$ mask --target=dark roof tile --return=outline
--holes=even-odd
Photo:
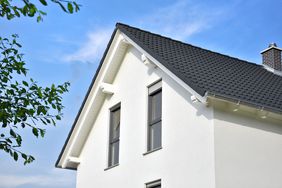
[[[207,92],[213,94],[230,99],[236,100],[277,112],[282,112],[282,77],[281,77],[270,72],[263,68],[263,66],[211,51],[178,41],[156,34],[126,25],[118,23],[117,28],[123,32],[148,53],[156,59],[177,76],[202,96]]]

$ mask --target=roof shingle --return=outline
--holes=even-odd
[[[204,96],[206,92],[211,95],[215,95],[233,100],[238,100],[242,102],[276,112],[282,112],[282,77],[274,74],[266,70],[263,66],[214,52],[188,44],[155,34],[143,30],[119,23],[118,22],[117,28],[128,36],[148,53],[161,63],[168,69],[201,95]]]

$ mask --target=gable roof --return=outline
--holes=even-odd
[[[107,55],[114,40],[116,34],[120,32],[123,33],[155,59],[200,95],[204,96],[208,95],[248,104],[249,105],[280,113],[282,113],[282,77],[269,72],[260,65],[252,63],[217,53],[175,40],[156,34],[126,25],[118,22],[113,33],[90,85],[88,90],[63,147],[57,160],[55,166],[70,169],[76,170],[76,167],[62,167],[60,161],[63,157],[64,152],[69,149],[67,147],[76,128],[78,122],[83,110],[86,105],[88,98],[101,70]]]
[[[175,40],[156,34],[126,25],[125,24],[117,23],[116,27],[122,32],[173,73],[203,97],[206,94],[242,103],[246,103],[246,104],[267,110],[282,113],[282,77],[274,74],[266,70],[263,66],[214,52]]]

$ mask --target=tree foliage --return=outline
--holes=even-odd
[[[35,158],[31,155],[30,155],[20,150],[23,140],[21,135],[22,129],[26,130],[30,130],[31,134],[37,137],[44,137],[47,125],[56,125],[56,122],[62,118],[62,110],[64,107],[62,103],[62,94],[68,91],[70,83],[66,82],[60,85],[53,85],[49,87],[42,87],[33,79],[28,77],[28,70],[26,67],[26,63],[20,50],[22,46],[17,42],[18,35],[14,34],[10,38],[0,37],[0,151],[3,151],[7,153],[16,161],[21,157],[25,164],[31,163]],[[0,0],[0,17],[10,20],[14,18],[22,16],[29,17],[36,17],[37,22],[42,21],[42,16],[46,15],[46,13],[37,8],[37,6],[29,0],[14,1],[12,0]],[[42,6],[47,6],[49,2],[58,4],[65,13],[73,13],[79,11],[79,6],[75,1],[57,0],[38,0]]]
[[[0,38],[0,50],[2,51],[0,55],[0,123],[1,127],[0,132],[0,149],[8,153],[16,160],[18,160],[18,155],[21,154],[25,164],[33,161],[34,157],[28,155],[18,150],[22,143],[22,137],[17,131],[22,128],[29,128],[34,136],[39,137],[44,137],[45,129],[36,125],[40,122],[45,125],[51,124],[56,126],[56,120],[60,120],[62,116],[62,112],[61,111],[63,107],[61,94],[68,91],[69,82],[56,86],[54,84],[50,87],[40,87],[37,82],[32,79],[28,79],[27,76],[28,71],[25,67],[25,62],[23,59],[23,55],[18,50],[22,47],[17,41],[17,36],[13,35],[11,41],[7,38]]]
[[[13,19],[14,18],[23,16],[32,17],[36,17],[37,21],[40,22],[46,14],[47,13],[43,11],[39,9],[38,10],[38,5],[36,5],[33,0],[33,2],[29,0],[25,0],[15,1],[17,2],[10,0],[0,0],[0,17],[3,17],[9,20]],[[46,6],[47,6],[49,2],[59,5],[64,12],[72,14],[73,13],[79,11],[80,7],[75,1],[61,0],[38,0],[37,2],[39,1],[41,5]]]

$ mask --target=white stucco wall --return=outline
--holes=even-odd
[[[216,180],[216,188],[281,188],[282,186],[282,122],[271,123],[268,119],[263,120],[259,117],[254,115],[246,116],[248,113],[238,111],[238,112],[227,111],[222,108],[216,109],[214,111],[214,116],[215,120],[214,124],[215,130],[215,158]]]
[[[214,131],[212,118],[213,114],[213,110],[200,103],[191,104],[190,94],[161,71],[153,68],[150,69],[140,61],[141,55],[135,48],[129,47],[128,51],[124,58],[119,71],[113,83],[117,89],[114,95],[107,97],[99,113],[82,151],[80,155],[81,162],[77,170],[77,188],[110,188],[114,187],[133,188],[144,188],[145,183],[158,179],[162,179],[162,187],[171,188],[183,188],[187,187],[208,188],[214,188],[214,181],[215,177],[214,170]],[[162,149],[146,155],[142,154],[146,152],[147,102],[147,86],[160,78],[162,78],[162,92],[163,96],[162,117]],[[106,170],[107,166],[108,152],[109,108],[120,102],[121,102],[120,156],[119,166]]]

